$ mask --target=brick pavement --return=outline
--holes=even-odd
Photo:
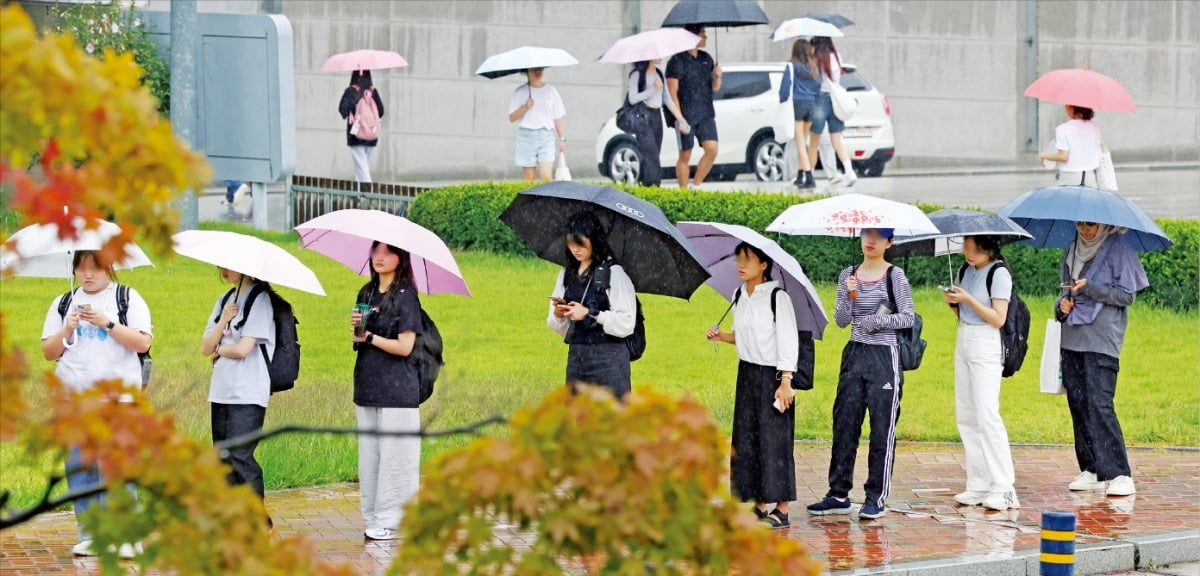
[[[1038,550],[1040,513],[1045,509],[1074,510],[1078,516],[1079,546],[1138,538],[1200,531],[1200,459],[1196,451],[1147,448],[1129,452],[1139,493],[1125,498],[1105,498],[1102,493],[1070,493],[1065,486],[1076,473],[1073,452],[1069,447],[1014,446],[1018,495],[1024,508],[1006,513],[956,506],[951,499],[963,483],[962,448],[956,444],[899,443],[889,515],[874,521],[858,521],[856,516],[808,517],[802,507],[824,495],[829,448],[825,442],[800,442],[796,446],[799,505],[794,508],[788,537],[802,540],[833,572],[878,570],[925,561],[959,558],[1007,558]],[[325,559],[355,564],[365,574],[381,574],[395,553],[397,543],[363,542],[359,517],[356,485],[335,485],[270,493],[267,502],[280,533],[300,533],[315,539]],[[74,523],[71,514],[60,512],[0,535],[0,575],[95,574],[95,560],[71,558],[70,546],[74,544]],[[864,446],[858,455],[856,479],[860,486],[851,496],[861,501],[866,458]],[[497,537],[518,545],[528,537],[498,526]]]

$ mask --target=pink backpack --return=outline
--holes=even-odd
[[[363,91],[363,95],[357,103],[355,111],[348,120],[352,125],[350,133],[360,140],[367,141],[375,141],[379,139],[381,125],[380,116],[373,97],[373,90],[368,88]]]

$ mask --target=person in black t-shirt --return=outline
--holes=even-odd
[[[684,28],[702,37],[696,48],[674,55],[669,62],[666,71],[667,85],[673,101],[677,102],[682,113],[691,129],[690,133],[685,134],[676,127],[679,154],[676,166],[676,175],[681,188],[687,189],[689,183],[691,150],[698,139],[703,150],[692,184],[698,186],[706,177],[714,164],[718,151],[718,139],[713,102],[713,92],[720,89],[722,72],[709,54],[699,49],[706,46],[707,35],[703,26],[688,25]]]

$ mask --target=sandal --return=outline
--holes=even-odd
[[[752,509],[758,520],[762,521],[767,522],[768,520],[769,513],[761,509],[756,506],[753,506]]]
[[[766,520],[770,524],[772,529],[779,529],[788,528],[790,525],[788,514],[780,511],[777,507],[768,513]]]

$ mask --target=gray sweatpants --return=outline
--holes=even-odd
[[[359,476],[362,514],[366,530],[387,528],[394,529],[399,526],[403,513],[402,507],[417,494],[419,486],[420,458],[421,445],[419,437],[381,437],[361,435],[359,439]],[[379,408],[355,406],[359,430],[402,431],[417,431],[420,427],[419,408]]]

